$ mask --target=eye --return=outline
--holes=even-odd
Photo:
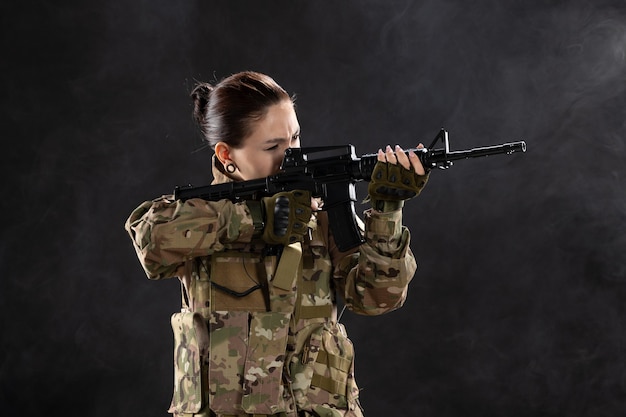
[[[268,151],[272,151],[278,149],[278,145],[275,145],[273,146],[264,150]]]
[[[294,142],[300,140],[300,132],[295,133],[291,138],[291,141]]]

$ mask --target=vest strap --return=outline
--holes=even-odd
[[[274,279],[272,281],[273,286],[286,291],[292,291],[296,276],[299,271],[300,262],[302,257],[302,247],[299,241],[295,243],[291,244],[284,247],[279,261]]]
[[[346,392],[347,385],[345,382],[333,380],[330,378],[322,376],[318,374],[313,374],[311,382],[311,386],[316,386],[328,392],[337,394],[338,393]]]
[[[324,363],[331,367],[347,373],[350,371],[351,363],[348,359],[335,355],[330,354],[323,350],[318,351],[318,356],[316,362],[320,363]]]
[[[333,313],[333,306],[329,305],[309,306],[304,306],[300,305],[298,313],[298,317],[301,319],[324,318],[331,317]]]

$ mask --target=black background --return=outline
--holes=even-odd
[[[372,0],[318,1],[22,1],[2,2],[2,222],[0,294],[0,402],[3,415],[165,416],[172,389],[172,340],[169,318],[180,306],[178,281],[148,282],[122,226],[127,216],[140,202],[171,192],[175,185],[210,182],[209,157],[192,122],[189,92],[197,80],[214,81],[237,71],[250,69],[268,73],[296,97],[304,145],[352,143],[361,155],[388,144],[429,144],[441,127],[448,129],[453,151],[523,139],[529,144],[527,153],[460,161],[447,171],[435,171],[421,197],[408,203],[404,213],[419,267],[403,309],[374,319],[347,313],[342,317],[357,348],[357,375],[367,416],[618,416],[626,411],[626,199],[625,195],[626,5],[622,0],[564,1],[376,1]]]

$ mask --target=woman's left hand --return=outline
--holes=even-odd
[[[393,149],[390,145],[386,145],[385,151],[379,148],[377,155],[377,160],[381,162],[387,162],[395,165],[398,163],[406,169],[412,169],[417,175],[425,175],[426,173],[424,168],[418,156],[411,149],[408,153],[408,156],[398,144]],[[423,149],[424,145],[420,143],[417,147],[417,149]]]

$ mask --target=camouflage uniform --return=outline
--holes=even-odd
[[[378,315],[397,309],[404,303],[409,283],[416,269],[416,263],[409,246],[410,232],[401,224],[402,212],[380,213],[366,210],[364,225],[366,243],[350,252],[339,252],[330,233],[326,212],[316,212],[309,223],[310,233],[303,243],[287,246],[281,257],[267,251],[263,241],[255,237],[251,215],[246,204],[227,201],[209,202],[198,199],[174,201],[170,195],[143,203],[130,215],[126,225],[142,265],[149,279],[178,277],[182,284],[182,311],[173,315],[175,375],[174,394],[169,411],[177,416],[225,416],[272,415],[290,417],[309,415],[334,417],[363,415],[358,399],[359,391],[354,379],[354,350],[342,324],[337,322],[336,294],[342,296],[347,308],[359,314]],[[214,167],[214,184],[232,180]]]

